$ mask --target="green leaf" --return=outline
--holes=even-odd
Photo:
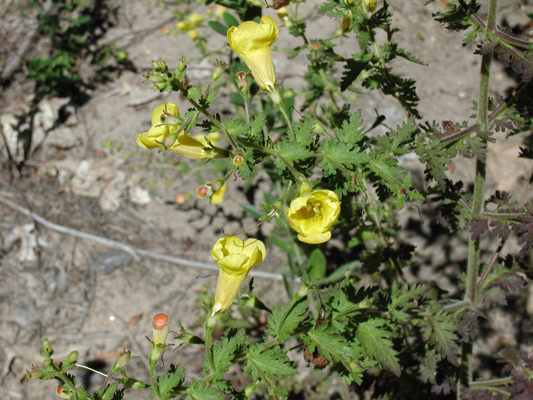
[[[365,137],[364,133],[364,129],[363,122],[360,111],[359,111],[351,115],[348,121],[344,121],[342,124],[341,129],[335,128],[335,133],[337,137],[341,142],[350,144],[354,145],[361,141]]]
[[[338,3],[332,0],[329,0],[322,4],[318,10],[318,13],[324,13],[334,9],[334,8],[338,6]]]
[[[208,107],[212,105],[216,99],[216,98],[218,94],[218,89],[211,89],[206,99],[205,100],[205,106]]]
[[[251,124],[251,128],[249,136],[250,139],[257,140],[262,138],[263,134],[263,129],[266,122],[266,118],[265,114],[261,113],[259,114],[258,114],[252,119]]]
[[[382,368],[389,370],[397,376],[400,376],[401,372],[401,367],[398,361],[397,352],[394,348],[391,339],[392,332],[386,328],[387,324],[386,320],[380,318],[376,318],[359,324],[357,328],[356,335],[362,345],[364,353],[369,357],[377,360]]]
[[[403,323],[407,323],[409,320],[409,315],[405,312],[418,307],[422,299],[424,299],[428,293],[429,289],[427,286],[414,284],[412,285],[405,284],[401,285],[396,282],[394,282],[391,289],[391,300],[387,307],[391,317],[391,320]]]
[[[309,158],[313,155],[313,152],[309,149],[296,142],[285,140],[286,141],[277,142],[274,147],[281,157],[291,165],[294,165],[295,162]],[[280,170],[284,170],[286,167],[285,162],[280,159],[280,157],[276,157],[274,161],[276,165]]]
[[[318,351],[327,361],[338,363],[344,371],[341,374],[345,380],[349,383],[354,381],[359,384],[362,382],[362,375],[364,369],[359,361],[363,358],[359,348],[360,346],[357,339],[353,338],[348,342],[345,338],[332,328],[324,324],[315,329],[311,329],[302,339],[307,346],[307,350],[311,355]]]
[[[230,135],[234,137],[237,137],[241,135],[245,135],[248,131],[248,128],[241,120],[237,119],[228,119],[225,124],[227,130]]]
[[[187,389],[187,394],[185,399],[190,400],[224,400],[226,397],[215,388],[206,383],[198,382],[199,381],[190,383]]]
[[[170,365],[170,367],[167,372],[167,373],[157,378],[158,384],[159,394],[160,394],[159,398],[162,400],[167,400],[178,395],[183,388],[182,384],[185,378],[185,372],[184,368],[180,365]]]
[[[336,174],[339,167],[339,165],[350,169],[353,167],[361,165],[368,162],[371,158],[368,154],[357,147],[353,147],[349,144],[336,141],[325,141],[321,143],[318,153],[322,156],[319,165],[324,171],[325,177]]]
[[[453,365],[458,366],[459,364],[459,359],[460,347],[458,343],[458,337],[455,332],[457,328],[453,320],[453,316],[446,313],[442,310],[440,310],[433,314],[428,311],[424,319],[419,320],[419,325],[423,334],[422,339],[432,345]]]
[[[210,27],[216,32],[225,37],[226,37],[228,28],[219,22],[217,21],[209,21],[208,24],[209,28]]]
[[[189,86],[187,89],[186,97],[193,100],[198,99],[203,96],[200,90],[197,86]]]
[[[286,253],[294,253],[295,251],[295,246],[293,242],[289,241],[285,238],[280,236],[273,232],[269,235],[269,238],[273,243],[275,245],[281,250]]]
[[[291,337],[298,329],[304,326],[304,323],[307,319],[306,313],[307,311],[307,298],[304,298],[294,304],[282,305],[274,308],[267,324],[266,334],[278,339],[280,342],[285,341]],[[291,307],[290,310],[286,308]]]
[[[308,262],[309,266],[308,273],[310,280],[315,280],[323,278],[325,276],[327,267],[327,261],[325,256],[323,252],[319,248],[315,248],[310,254]]]
[[[248,203],[239,203],[239,206],[256,218],[259,218],[263,216],[263,212],[257,208],[253,205]]]
[[[239,21],[231,14],[227,12],[224,12],[222,16],[229,30],[232,26],[237,26],[239,25]]]
[[[236,331],[230,330],[228,334],[221,340],[216,343],[212,348],[213,364],[215,368],[214,374],[222,379],[222,374],[228,370],[236,361],[236,359],[242,355],[242,348],[245,344],[245,333],[244,329],[240,329]],[[211,368],[207,360],[203,360],[204,368],[208,372]]]
[[[265,384],[269,385],[269,380],[276,378],[282,378],[296,374],[296,370],[293,366],[285,351],[276,346],[266,349],[262,343],[252,345],[247,349],[246,356],[246,361],[243,367],[244,372],[252,376],[252,380],[262,380]]]
[[[117,390],[117,384],[110,384],[112,385],[108,385],[101,397],[102,400],[113,400],[115,396],[115,394]]]

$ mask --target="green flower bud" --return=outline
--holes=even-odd
[[[49,341],[47,338],[44,338],[43,341],[42,349],[41,353],[43,357],[48,358],[52,356],[53,352],[53,350]]]
[[[162,60],[158,61],[154,61],[156,60],[152,61],[152,65],[156,73],[167,73],[168,71],[168,67],[165,61]]]
[[[67,363],[72,364],[76,363],[77,360],[79,356],[79,352],[77,351],[72,351],[68,356],[66,360]]]

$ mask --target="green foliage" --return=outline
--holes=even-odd
[[[496,392],[508,397],[521,391],[531,375],[526,367],[532,360],[515,357],[506,361],[506,381],[470,381],[489,371],[473,371],[474,343],[482,337],[480,317],[521,298],[533,240],[533,206],[527,199],[527,191],[513,200],[509,194],[496,192],[490,197],[485,180],[493,134],[500,131],[512,135],[532,130],[532,99],[520,97],[531,88],[525,83],[531,75],[531,44],[525,39],[514,37],[482,22],[477,1],[448,1],[448,8],[433,17],[451,30],[465,31],[464,45],[483,37],[478,51],[482,61],[480,88],[488,88],[492,55],[497,55],[521,77],[522,82],[513,94],[496,102],[481,95],[475,102],[475,123],[455,121],[429,122],[419,112],[416,80],[396,73],[399,64],[424,64],[413,51],[398,46],[392,8],[383,0],[373,12],[362,12],[360,0],[348,1],[326,0],[317,10],[334,20],[337,30],[329,37],[312,39],[314,18],[302,17],[298,1],[288,4],[288,16],[281,16],[279,27],[295,37],[284,51],[296,69],[297,55],[306,57],[305,87],[298,91],[283,88],[279,79],[276,88],[259,89],[250,73],[234,78],[237,71],[247,70],[243,61],[229,55],[228,47],[213,52],[198,42],[203,59],[222,54],[231,65],[213,61],[217,69],[208,82],[191,82],[187,74],[187,60],[181,59],[174,70],[159,60],[145,76],[155,90],[178,92],[191,106],[178,122],[181,132],[193,134],[198,129],[221,134],[220,148],[210,149],[217,159],[205,158],[196,167],[188,166],[179,172],[196,172],[204,184],[216,190],[240,178],[250,203],[239,204],[259,225],[245,228],[249,235],[265,235],[269,253],[274,246],[286,256],[286,262],[278,262],[287,296],[255,294],[252,282],[232,311],[207,310],[205,339],[186,331],[178,320],[177,348],[192,345],[204,353],[201,376],[187,377],[184,367],[171,365],[159,376],[154,368],[164,347],[152,345],[151,392],[160,400],[181,396],[188,399],[257,398],[299,398],[321,386],[314,383],[307,389],[294,375],[307,366],[325,382],[337,382],[331,397],[386,398],[476,398]],[[108,384],[91,398],[67,372],[75,366],[74,355],[56,364],[50,343],[43,342],[44,365],[27,372],[30,378],[55,379],[69,392],[77,391],[79,398],[120,399],[125,390],[150,386],[126,375],[125,367],[113,367]],[[375,122],[364,121],[360,110],[353,110],[349,92],[363,96],[372,89],[392,98],[404,110],[404,118],[394,128],[384,115],[376,115]],[[222,0],[216,2],[229,8],[220,16],[210,16],[198,27],[226,35],[227,29],[243,21],[260,20],[261,8],[256,1]],[[75,64],[68,50],[55,64],[44,58],[32,62],[35,80],[49,75],[62,82],[78,78],[69,69]],[[473,158],[473,189],[464,181],[454,182],[450,171],[457,156]],[[340,198],[338,214],[334,200],[325,205],[314,199],[300,208],[295,219],[287,208],[311,199],[310,190],[332,190]],[[422,246],[437,243],[445,257],[440,266]],[[439,223],[458,233],[455,241],[435,236]],[[520,250],[501,259],[502,248],[514,239]],[[337,54],[338,43],[353,43],[350,57]],[[420,167],[414,170],[403,161],[416,154]],[[325,240],[319,243],[301,241],[309,233]],[[88,21],[82,14],[71,24],[82,28]],[[523,157],[531,157],[530,143],[525,142],[521,152]],[[456,242],[464,241],[466,255],[455,251]],[[441,288],[440,273],[455,289]],[[188,17],[180,2],[176,15],[181,19]],[[204,293],[201,300],[209,307],[213,299]],[[490,233],[500,243],[487,246]],[[71,43],[79,43],[85,37],[72,35]],[[50,22],[51,36],[60,29]],[[338,42],[341,36],[349,36],[350,42]],[[163,142],[159,151],[171,151]],[[228,106],[235,108],[229,117],[226,113]],[[76,8],[83,3],[67,3]]]

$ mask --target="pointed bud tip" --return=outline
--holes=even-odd
[[[167,326],[169,322],[169,318],[168,314],[164,313],[157,313],[153,318],[152,323],[153,329],[155,329],[159,330],[163,329]]]

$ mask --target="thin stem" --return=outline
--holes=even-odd
[[[482,56],[479,90],[477,116],[478,132],[483,133],[487,132],[489,128],[488,101],[490,70],[493,54],[493,49]],[[465,300],[469,302],[471,305],[475,305],[477,300],[477,285],[480,260],[480,237],[474,237],[472,232],[469,240],[468,247]],[[472,208],[472,218],[480,217],[484,207],[486,168],[485,162],[478,159],[476,162],[476,170]],[[462,345],[460,379],[458,383],[457,395],[460,399],[462,386],[467,387],[473,376],[473,361],[472,357],[473,343],[471,341]],[[494,29],[496,20],[497,0],[490,0],[487,25],[485,31],[485,36],[488,36],[490,30]]]
[[[157,398],[160,398],[159,388],[157,384],[157,381],[155,377],[155,364],[157,363],[150,362],[150,378],[151,376],[152,387]]]
[[[499,245],[497,250],[494,255],[491,261],[486,270],[481,278],[478,283],[477,290],[479,290],[482,288],[483,284],[488,276],[492,270],[494,265],[498,258],[504,243],[503,239]]]
[[[206,355],[211,369],[214,374],[216,371],[214,364],[212,349],[212,341],[213,339],[212,334],[217,321],[221,314],[222,313],[214,313],[208,317],[206,324],[206,337],[205,341],[206,351]]]

